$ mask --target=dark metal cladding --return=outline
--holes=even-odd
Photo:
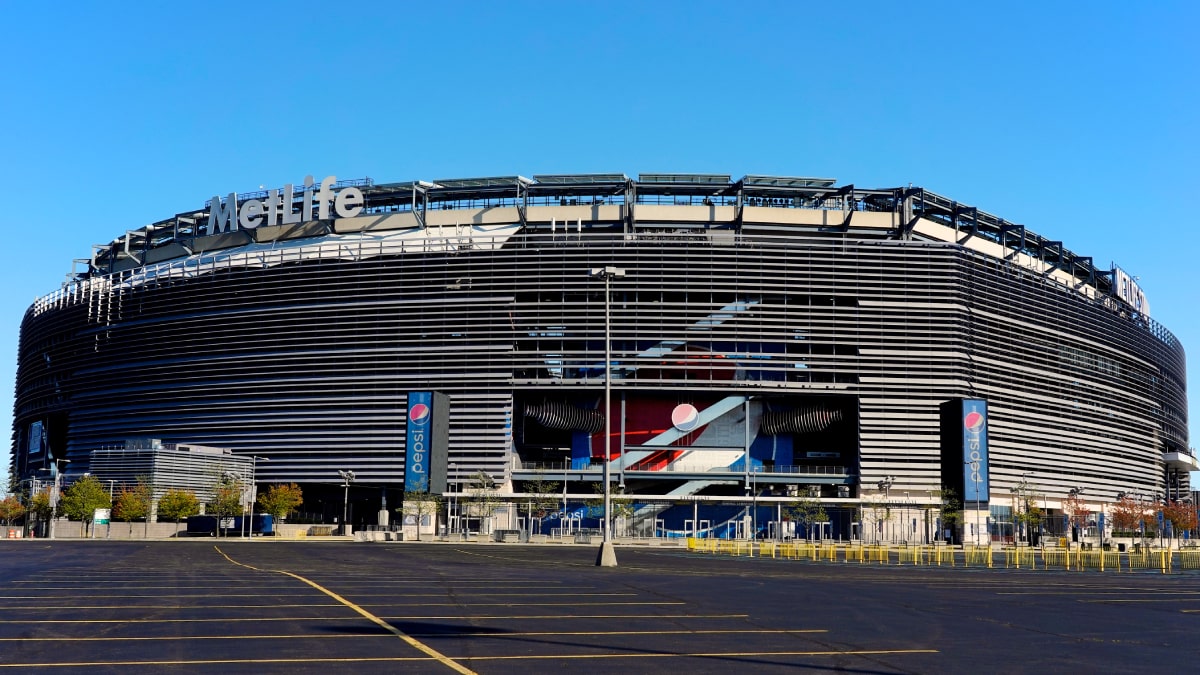
[[[54,457],[71,458],[70,473],[86,471],[90,452],[141,436],[213,446],[271,458],[258,468],[262,480],[327,481],[334,470],[353,466],[361,483],[402,484],[407,391],[432,390],[448,395],[451,481],[483,471],[503,480],[535,426],[595,432],[604,415],[596,403],[604,385],[604,294],[587,270],[612,264],[627,274],[611,284],[612,376],[621,396],[713,400],[736,395],[770,402],[773,431],[795,433],[840,428],[854,436],[845,471],[863,486],[886,474],[908,489],[932,491],[940,487],[938,404],[963,396],[988,400],[993,489],[1007,490],[1029,471],[1052,497],[1082,485],[1092,494],[1166,490],[1162,455],[1188,451],[1184,350],[1175,337],[1144,314],[1113,300],[1110,275],[1060,244],[918,188],[863,190],[822,179],[695,179],[660,173],[648,184],[607,173],[586,178],[492,179],[485,183],[363,185],[367,214],[353,230],[336,221],[291,239],[256,241],[235,231],[206,252],[190,248],[197,213],[104,248],[68,287],[31,307],[22,323],[15,405],[13,469],[28,476]],[[390,245],[381,226],[389,216],[411,218],[413,230]],[[483,229],[500,219],[503,234]]]

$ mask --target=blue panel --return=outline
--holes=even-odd
[[[408,407],[407,416],[405,481],[405,490],[415,492],[427,492],[429,488],[429,468],[432,422],[432,392],[409,392],[407,399]]]
[[[987,402],[979,399],[963,399],[962,405],[963,450],[964,460],[964,503],[987,502],[989,493],[988,450],[988,423]]]

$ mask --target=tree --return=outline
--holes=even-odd
[[[1083,529],[1087,524],[1087,517],[1089,513],[1089,509],[1079,494],[1073,490],[1069,497],[1063,500],[1062,504],[1063,512],[1067,515],[1069,525]]]
[[[406,489],[403,494],[403,503],[401,508],[397,509],[403,519],[409,516],[415,517],[416,525],[416,539],[420,542],[421,526],[425,516],[435,516],[441,512],[442,496],[420,489]],[[424,486],[423,482],[420,487]]]
[[[13,521],[20,518],[25,514],[26,510],[24,506],[16,495],[9,495],[0,501],[0,520],[4,521],[6,526],[11,526]]]
[[[811,526],[816,523],[825,522],[829,520],[828,516],[819,500],[805,496],[788,503],[783,509],[783,514],[790,520],[799,525],[803,526],[804,539],[811,539]]]
[[[1129,495],[1122,495],[1112,507],[1112,515],[1114,536],[1124,535],[1129,536],[1138,531],[1139,524],[1143,522],[1145,511],[1144,505],[1140,503],[1133,497]]]
[[[138,520],[144,520],[144,537],[148,537],[148,527],[153,511],[154,493],[153,484],[148,476],[138,476],[136,484],[132,488],[123,487],[113,506],[112,517],[117,520],[127,522]]]
[[[52,517],[53,513],[53,507],[51,503],[51,488],[47,487],[35,493],[30,499],[28,510],[28,514],[39,520],[44,521]]]
[[[200,510],[199,501],[194,493],[185,490],[171,489],[166,492],[160,500],[158,509],[159,515],[169,520],[175,520],[177,534],[179,528],[179,524],[182,519],[198,514]]]
[[[1021,490],[1014,492],[1014,522],[1019,526],[1018,531],[1024,531],[1028,536],[1035,532],[1042,521],[1045,513],[1037,504],[1037,497],[1028,491]]]
[[[134,490],[124,486],[116,496],[112,511],[112,519],[122,522],[129,522],[146,517],[144,502]]]
[[[611,515],[614,523],[624,523],[625,530],[625,534],[628,534],[628,519],[632,518],[636,512],[636,508],[634,504],[632,496],[625,493],[623,487],[619,487],[610,493],[610,507],[612,511]]]
[[[301,488],[295,483],[277,484],[269,486],[267,490],[258,496],[257,500],[264,512],[271,515],[277,522],[283,520],[303,503],[303,494]],[[278,527],[275,532],[278,536]]]
[[[480,470],[472,477],[468,492],[471,506],[481,521],[481,529],[485,534],[491,532],[491,523],[495,510],[499,504],[499,487],[495,480],[486,471]]]
[[[891,521],[893,516],[890,502],[872,499],[863,503],[864,511],[869,512],[872,518],[873,528],[875,531],[876,541],[887,536],[884,530],[885,524]]]
[[[105,487],[95,476],[86,475],[70,485],[63,493],[60,502],[60,509],[69,519],[82,521],[85,533],[89,530],[94,517],[95,509],[112,508],[111,499]]]
[[[241,481],[231,474],[226,474],[220,478],[214,486],[212,499],[208,502],[208,510],[218,519],[217,528],[218,536],[221,529],[221,520],[243,514],[244,509],[243,498],[243,487]]]
[[[1162,512],[1165,521],[1171,523],[1173,536],[1177,536],[1186,531],[1194,529],[1197,525],[1197,514],[1194,506],[1176,501],[1172,501],[1162,505]]]
[[[943,529],[948,529],[954,532],[958,531],[963,522],[962,504],[956,492],[948,486],[944,485],[937,494],[940,504],[940,516]],[[943,533],[938,533],[939,539]]]
[[[559,493],[561,486],[561,482],[548,480],[540,470],[535,479],[525,483],[525,491],[528,495],[527,500],[527,510],[530,523],[530,530],[533,530],[532,522],[536,517],[539,521],[559,505]]]

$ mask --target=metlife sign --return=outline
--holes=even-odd
[[[210,202],[209,215],[205,233],[211,235],[240,230],[252,230],[262,226],[288,225],[330,219],[332,214],[338,218],[352,218],[361,214],[365,200],[361,190],[355,187],[346,187],[336,192],[332,188],[337,182],[336,176],[326,176],[317,186],[312,176],[306,176],[301,191],[297,192],[292,184],[286,184],[282,190],[274,189],[268,191],[265,199],[248,199],[238,202],[236,193],[230,193],[223,202],[219,196],[214,196]],[[300,197],[297,211],[297,196]]]

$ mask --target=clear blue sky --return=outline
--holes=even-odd
[[[543,173],[626,172],[698,172],[822,176],[866,187],[921,186],[1029,227],[1106,267],[1114,261],[1139,278],[1155,316],[1191,350],[1191,382],[1200,384],[1200,321],[1195,284],[1200,88],[1199,5],[1193,2],[1117,3],[775,3],[687,2],[231,3],[44,3],[0,1],[0,184],[7,193],[0,226],[4,234],[0,338],[0,427],[10,429],[19,322],[33,298],[57,289],[75,259],[126,231],[200,205],[210,196],[293,182],[306,174],[398,180]],[[1200,389],[1192,389],[1191,420],[1200,420]]]

